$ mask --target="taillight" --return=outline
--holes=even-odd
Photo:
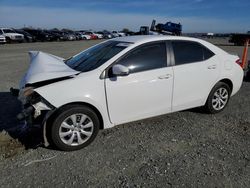
[[[239,59],[235,61],[237,62],[236,63],[240,65],[241,65],[241,60]]]
[[[241,59],[237,59],[239,60],[236,60],[236,63],[242,67],[242,64]]]

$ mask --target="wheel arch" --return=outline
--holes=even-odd
[[[97,115],[100,122],[100,127],[98,128],[103,129],[104,129],[104,123],[103,118],[99,110],[93,105],[89,103],[85,102],[70,102],[72,103],[65,104],[62,106],[58,108],[60,109],[70,105],[77,105],[86,106],[92,109]]]
[[[227,84],[229,87],[231,91],[230,90],[231,94],[233,90],[233,82],[228,78],[225,78],[218,80],[213,86],[210,90],[210,91],[206,97],[206,99],[203,104],[204,104],[204,106],[207,101],[210,93],[217,84],[221,82]]]
[[[225,78],[221,80],[216,83],[215,85],[220,82],[224,83],[228,85],[231,91],[232,94],[233,88],[233,83],[230,79],[226,78]]]
[[[98,128],[103,129],[104,129],[104,121],[101,113],[96,107],[89,103],[85,102],[70,102],[72,103],[68,103],[61,106],[53,111],[54,112],[50,114],[49,117],[48,116],[46,122],[49,122],[50,125],[51,120],[52,122],[55,117],[56,117],[58,110],[66,107],[70,105],[77,105],[86,106],[92,109],[97,115],[100,122],[100,127]],[[47,124],[46,126],[48,126]]]
[[[9,36],[5,36],[6,43],[7,42],[11,42],[11,38]]]

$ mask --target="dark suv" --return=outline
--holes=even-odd
[[[15,29],[16,33],[23,34],[24,36],[24,41],[27,42],[33,42],[34,41],[34,37],[29,33],[21,29]]]
[[[40,41],[42,42],[47,41],[51,41],[53,40],[53,36],[50,34],[42,30],[32,29],[22,29],[25,31],[29,33],[34,37],[34,41]]]

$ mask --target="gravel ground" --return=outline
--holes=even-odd
[[[37,147],[39,143],[39,130],[34,129],[28,133],[22,131],[22,125],[14,118],[20,108],[20,104],[7,90],[12,86],[17,86],[18,82],[28,66],[28,59],[27,50],[40,50],[64,57],[70,56],[100,41],[79,41],[77,42],[59,42],[45,43],[15,44],[0,46],[0,127],[0,131],[7,131],[11,137],[2,132],[5,136],[0,138],[0,153],[1,159],[0,166],[1,172],[0,187],[66,187],[70,186],[75,187],[182,187],[249,187],[250,179],[250,82],[244,82],[242,88],[238,94],[232,98],[228,106],[222,113],[214,115],[203,114],[198,110],[188,110],[115,127],[111,129],[100,131],[95,141],[89,146],[79,151],[71,152],[61,152],[49,148]],[[241,54],[243,48],[228,45],[224,39],[216,40],[211,41],[231,53]],[[18,125],[18,135],[16,129]],[[24,144],[25,149],[20,143]]]

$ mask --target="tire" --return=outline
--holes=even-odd
[[[59,110],[54,119],[51,126],[50,137],[52,144],[60,150],[67,151],[79,150],[87,146],[94,140],[98,133],[100,125],[99,119],[96,113],[90,108],[86,106],[76,105],[69,105]]]
[[[207,113],[214,114],[218,113],[224,110],[228,103],[230,98],[231,93],[231,89],[230,88],[226,83],[220,82],[218,83],[217,83],[211,91],[205,104],[204,109]]]
[[[12,42],[10,38],[8,37],[6,37],[6,43],[10,43],[9,44]]]

